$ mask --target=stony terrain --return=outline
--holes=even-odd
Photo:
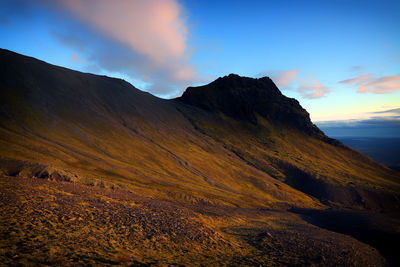
[[[254,266],[260,264],[268,266],[285,265],[316,265],[383,266],[387,263],[377,250],[348,236],[319,228],[302,220],[299,215],[282,211],[229,208],[218,206],[185,207],[179,203],[143,197],[120,189],[107,189],[96,186],[89,186],[68,182],[53,181],[37,178],[9,177],[2,176],[0,180],[0,261],[6,265],[52,265],[95,264],[108,265],[151,264],[206,265],[221,264]]]

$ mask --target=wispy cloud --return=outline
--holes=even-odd
[[[322,122],[332,122],[336,121],[347,122],[361,121],[374,119],[391,120],[399,120],[400,116],[400,106],[383,106],[375,109],[375,111],[369,111],[350,113],[336,114],[334,117],[330,116],[318,119],[315,121]]]
[[[372,112],[372,113],[377,114],[396,114],[400,115],[400,108],[394,108],[396,109],[392,109],[381,111]]]
[[[370,74],[364,74],[357,77],[344,80],[343,80],[338,83],[349,84],[361,84],[373,78],[376,75]]]
[[[339,83],[352,85],[356,85],[358,87],[357,92],[362,93],[366,93],[368,92],[378,94],[384,94],[393,92],[400,89],[400,74],[392,76],[386,76],[378,77],[374,74],[364,74],[357,77],[340,81]]]
[[[400,54],[391,54],[386,57],[392,59],[396,62],[400,62]]]
[[[70,56],[70,60],[74,62],[81,63],[85,63],[86,61],[77,54],[76,53],[72,53]]]
[[[188,31],[183,15],[182,8],[176,0],[133,0],[129,1],[121,0],[62,0],[63,5],[71,11],[74,16],[84,23],[93,28],[95,33],[107,40],[108,48],[104,48],[86,41],[80,42],[80,46],[85,46],[85,51],[94,50],[96,54],[92,52],[89,57],[102,68],[111,71],[122,72],[133,78],[141,78],[153,85],[147,90],[160,95],[174,93],[176,89],[180,90],[199,79],[195,68],[188,63],[187,48],[186,44]],[[79,38],[79,34],[73,33],[64,37],[64,45],[71,41],[70,37]],[[108,55],[102,55],[105,51]]]
[[[275,82],[278,87],[285,89],[290,89],[297,90],[303,98],[314,99],[322,98],[323,97],[330,92],[330,89],[321,83],[315,78],[315,74],[309,74],[305,79],[301,80],[299,76],[299,70],[294,68],[293,69],[283,70],[272,70],[260,72],[256,77],[262,77],[267,76],[271,78]]]
[[[344,120],[339,120],[323,121],[315,122],[321,127],[382,127],[395,126],[399,128],[400,130],[400,120],[399,116],[388,116],[384,117],[378,116],[376,117],[372,117],[367,119],[363,119],[357,120],[358,119]]]
[[[358,66],[352,66],[350,69],[350,70],[355,72],[362,71],[368,69],[368,66],[356,65]]]
[[[299,84],[298,89],[299,93],[305,98],[311,99],[315,99],[323,97],[330,92],[330,89],[318,81],[313,74],[311,74]]]
[[[289,69],[287,70],[273,70],[260,72],[257,76],[258,77],[268,76],[280,87],[287,89],[295,82],[296,82],[298,77],[299,71],[296,69]]]
[[[0,3],[0,7],[5,6],[7,14],[29,14],[29,16],[39,16],[49,24],[48,30],[51,36],[64,46],[74,50],[74,54],[79,55],[79,61],[75,55],[69,58],[74,62],[87,64],[88,70],[97,70],[102,73],[107,72],[129,78],[134,81],[141,80],[145,88],[140,88],[165,97],[179,93],[188,86],[203,81],[193,64],[189,63],[191,52],[187,45],[189,30],[185,18],[185,11],[177,0],[61,0],[57,1],[39,0],[35,1],[25,0],[6,0]],[[30,20],[23,20],[28,24]]]
[[[350,70],[353,73],[358,73],[356,74],[364,73],[368,70],[372,69],[376,69],[384,67],[384,65],[379,64],[375,64],[373,65],[357,65],[350,67],[349,71]]]
[[[161,64],[172,58],[178,58],[183,56],[186,49],[187,29],[184,21],[181,16],[181,7],[175,0],[132,0],[128,1],[122,0],[63,0],[64,4],[75,14],[81,19],[89,23],[96,28],[111,36],[117,40],[128,45],[133,50],[141,54],[148,56],[157,63]]]

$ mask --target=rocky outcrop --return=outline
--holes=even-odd
[[[314,136],[325,137],[325,135],[311,122],[309,114],[305,109],[303,109],[297,100],[284,96],[269,77],[265,77],[257,79],[246,77],[242,77],[235,74],[230,75],[220,78],[209,84],[197,87],[189,87],[178,100],[187,104],[198,107],[211,112],[221,112],[235,119],[247,121],[254,124],[258,123],[256,113],[274,124],[299,128],[310,135]]]

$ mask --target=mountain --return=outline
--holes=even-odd
[[[250,165],[299,190],[317,198],[325,204],[348,205],[355,207],[371,209],[398,209],[398,195],[396,190],[392,193],[387,192],[378,185],[381,178],[383,183],[398,183],[398,174],[393,172],[335,140],[328,137],[312,123],[306,110],[302,108],[297,100],[285,97],[268,77],[253,79],[231,74],[206,85],[195,88],[189,87],[177,101],[191,105],[183,112],[196,129],[221,143]],[[192,105],[208,112],[193,111]]]
[[[246,77],[241,77],[232,73],[230,75],[219,79],[207,85],[198,87],[189,87],[178,100],[211,112],[219,111],[237,120],[244,120],[257,126],[258,122],[257,115],[261,116],[270,122],[276,124],[291,125],[295,128],[299,129],[317,138],[325,135],[312,123],[306,110],[302,108],[297,100],[285,97],[279,90],[270,78],[266,77],[259,79],[254,79]]]
[[[312,123],[306,110],[302,108],[297,100],[285,97],[268,77],[253,79],[231,74],[201,87],[189,87],[181,97],[169,100],[161,99],[139,90],[123,80],[79,72],[56,66],[6,50],[0,50],[0,136],[1,210],[0,249],[4,252],[1,261],[7,264],[164,264],[271,265],[315,264],[326,265],[383,265],[397,261],[395,254],[387,246],[398,239],[398,213],[400,209],[400,174],[328,137]],[[339,229],[332,229],[324,220],[332,211],[350,221],[356,218],[368,221],[359,229],[350,231],[346,223]],[[368,240],[370,232],[379,230],[382,225],[391,234]]]

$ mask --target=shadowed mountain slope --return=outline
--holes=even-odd
[[[285,97],[279,90],[270,78],[266,77],[256,79],[230,74],[230,75],[216,80],[208,85],[197,87],[189,87],[179,100],[185,103],[196,106],[211,112],[220,111],[226,115],[236,119],[248,121],[256,125],[258,124],[257,114],[274,124],[287,125],[291,125],[313,136],[322,137],[325,135],[311,122],[308,112],[302,108],[297,100]]]
[[[51,65],[6,51],[1,52],[1,125],[2,157],[48,165],[53,168],[72,171],[83,177],[122,182],[126,186],[139,188],[149,193],[153,191],[169,199],[178,197],[208,201],[221,201],[232,205],[268,207],[323,207],[319,201],[375,209],[398,208],[398,174],[328,138],[310,121],[308,114],[296,100],[284,97],[269,78],[254,79],[231,75],[219,79],[203,87],[189,88],[178,100],[163,100],[141,91],[122,80],[82,73]]]
[[[97,195],[105,195],[113,203],[130,212],[143,212],[150,217],[150,211],[138,208],[132,211],[127,196],[132,196],[145,206],[153,200],[181,213],[189,212],[199,225],[185,222],[205,234],[197,241],[201,250],[207,255],[205,240],[216,247],[214,257],[235,247],[238,257],[258,256],[257,260],[248,264],[265,263],[266,254],[256,254],[270,247],[270,252],[283,250],[277,245],[288,230],[276,222],[282,215],[294,230],[309,231],[304,221],[287,211],[294,208],[323,210],[327,208],[392,212],[399,210],[400,177],[398,173],[381,165],[359,153],[328,137],[311,122],[308,114],[295,99],[286,98],[269,78],[253,79],[230,74],[204,86],[188,88],[181,98],[170,100],[160,99],[137,89],[123,80],[73,71],[5,50],[0,50],[0,168],[6,188],[14,188],[15,184],[7,185],[7,179],[23,177],[26,188],[34,176],[32,191],[43,193],[42,187],[49,187],[53,195],[60,191],[68,203],[70,194],[74,194],[85,203],[95,201]],[[295,259],[296,255],[307,255],[306,246],[300,248],[282,264],[298,264],[325,263],[324,259]],[[328,231],[318,229],[313,238],[337,244],[350,237],[337,235],[335,241],[329,241]],[[141,254],[139,262],[152,263],[147,257],[154,259],[153,248],[143,248],[147,256]],[[269,227],[275,227],[277,243],[265,243]],[[355,253],[372,253],[362,244]],[[37,200],[36,196],[22,190],[24,198]],[[70,212],[83,212],[80,216],[90,218],[90,209]],[[344,256],[332,255],[337,264],[343,263]],[[111,194],[109,190],[122,193],[124,200]],[[2,195],[5,204],[8,200],[11,189]],[[188,263],[185,257],[168,262]],[[104,212],[113,210],[112,205],[104,204]],[[291,243],[305,242],[307,236],[303,236]],[[276,213],[257,213],[266,209],[274,209]],[[86,199],[84,186],[92,186]],[[237,260],[232,254],[227,262],[233,264]],[[150,222],[152,229],[157,229],[158,222]],[[71,182],[80,186],[79,189],[69,187]],[[46,178],[41,186],[36,178]],[[229,208],[237,217],[225,213]],[[248,250],[243,250],[243,241],[249,246]],[[346,241],[343,246],[355,246]],[[164,233],[168,240],[172,233]],[[161,211],[159,219],[166,216]],[[141,236],[145,241],[151,237]]]
[[[231,74],[207,85],[196,87],[189,87],[177,101],[190,105],[183,112],[192,123],[196,129],[221,143],[250,165],[286,183],[299,190],[317,198],[325,204],[332,205],[341,205],[371,209],[381,209],[385,207],[392,209],[398,209],[399,175],[391,170],[352,150],[336,140],[329,138],[312,123],[306,110],[301,107],[297,100],[285,97],[268,77],[257,79],[247,78]],[[198,107],[206,112],[193,111],[192,106]],[[393,192],[386,191],[389,185],[395,187]]]
[[[123,186],[168,199],[179,199],[190,202],[204,201],[238,206],[277,207],[305,206],[310,207],[321,206],[317,201],[281,182],[274,179],[268,174],[250,166],[239,157],[234,155],[221,144],[193,128],[192,124],[178,111],[179,103],[160,99],[138,90],[122,80],[79,73],[6,52],[2,54],[2,85],[1,140],[2,156],[6,159],[13,159],[42,164],[61,171],[70,171],[84,181],[92,179],[119,183]]]

